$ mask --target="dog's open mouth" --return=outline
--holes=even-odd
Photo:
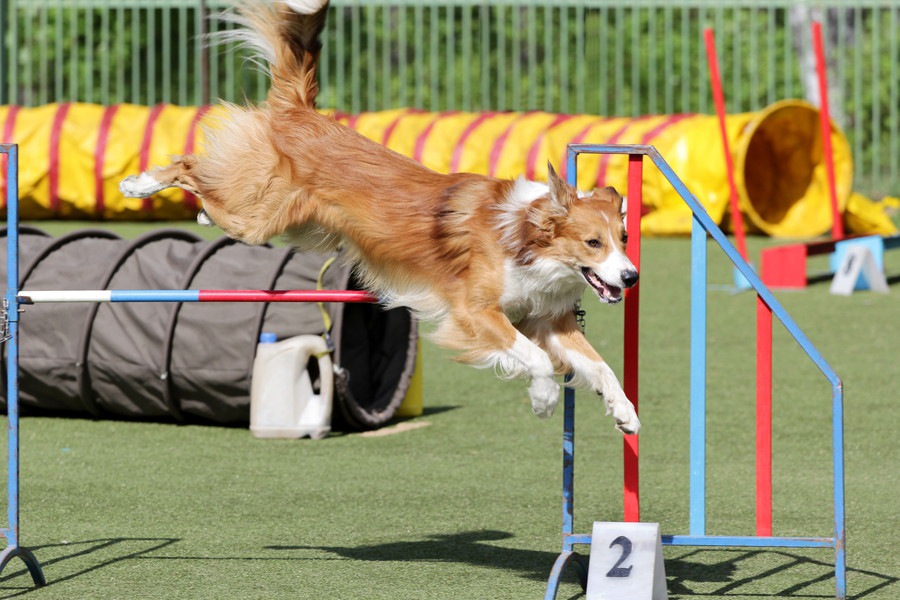
[[[587,282],[594,290],[600,300],[606,303],[619,303],[622,299],[622,288],[610,285],[605,282],[591,269],[587,267],[583,267],[581,271],[583,276]]]

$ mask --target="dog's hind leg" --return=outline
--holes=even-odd
[[[551,416],[558,402],[560,388],[554,377],[555,373],[552,361],[544,351],[515,328],[500,310],[485,309],[476,311],[455,314],[451,317],[452,327],[445,322],[435,335],[435,341],[441,345],[466,351],[459,360],[476,366],[493,367],[505,377],[525,376],[529,381],[529,395],[535,415],[544,418]]]
[[[197,164],[197,158],[192,155],[176,157],[171,164],[164,167],[155,168],[136,175],[128,176],[120,182],[119,188],[125,197],[138,198],[145,198],[170,187],[178,187],[186,190],[196,195],[201,195],[191,171]]]
[[[607,413],[613,417],[619,430],[627,434],[636,434],[640,428],[640,422],[633,405],[626,395],[613,371],[587,340],[578,326],[573,313],[560,318],[551,324],[527,324],[522,328],[537,341],[564,370],[571,371],[573,377],[570,385],[589,388],[603,397],[606,405]]]

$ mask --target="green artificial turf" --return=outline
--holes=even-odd
[[[0,579],[0,598],[241,599],[542,599],[548,575],[561,546],[561,411],[547,422],[532,416],[524,383],[499,381],[491,373],[456,365],[445,351],[423,344],[425,414],[407,423],[429,425],[386,436],[334,435],[322,441],[255,440],[246,429],[24,416],[21,425],[21,543],[35,551],[50,584],[36,591],[18,558],[6,567]],[[900,368],[900,303],[896,283],[888,296],[859,291],[851,297],[831,296],[826,283],[775,295],[843,379],[846,393],[846,442],[849,597],[890,600],[900,597],[900,558],[897,550],[900,447],[895,386]],[[645,239],[642,254],[641,313],[642,520],[660,523],[664,534],[688,534],[688,423],[690,242],[684,239]],[[708,534],[750,535],[754,532],[755,296],[731,291],[732,272],[722,253],[710,246],[708,406]],[[775,327],[774,489],[776,535],[831,536],[830,386],[780,326]],[[665,548],[669,598],[834,598],[831,550],[801,550]],[[622,519],[621,439],[595,397],[578,395],[575,529],[588,534],[593,521]],[[589,338],[620,374],[623,307],[606,307],[587,297]],[[557,598],[583,598],[573,576],[566,577]],[[900,251],[886,255],[888,275],[900,275]],[[157,225],[113,225],[128,238]],[[69,224],[41,223],[54,235],[73,227]],[[753,257],[772,240],[750,240]]]

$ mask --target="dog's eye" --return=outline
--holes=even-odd
[[[589,247],[594,248],[599,248],[603,245],[602,244],[599,239],[590,239],[585,242]]]
[[[628,240],[628,235],[627,233],[623,233],[621,239],[623,244],[627,244]]]

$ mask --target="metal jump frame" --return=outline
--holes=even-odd
[[[568,182],[574,186],[577,180],[577,158],[579,154],[628,154],[628,256],[636,266],[640,266],[640,220],[642,201],[643,156],[648,156],[693,212],[692,230],[690,378],[690,450],[689,533],[685,535],[662,535],[662,544],[676,546],[814,548],[834,548],[836,600],[846,600],[843,430],[843,385],[841,380],[777,300],[655,148],[647,145],[570,144],[567,151],[566,174]],[[714,536],[706,534],[706,378],[707,238],[709,234],[757,293],[757,345],[756,536]],[[771,425],[772,359],[772,316],[773,312],[832,386],[832,439],[834,532],[832,537],[778,537],[772,535]],[[586,590],[588,559],[574,551],[574,545],[590,545],[592,535],[573,533],[575,392],[567,387],[564,394],[562,550],[549,577],[545,600],[555,599],[564,569],[571,563]],[[623,387],[630,400],[638,407],[638,286],[626,290]],[[624,436],[624,521],[640,521],[638,475],[638,436]]]
[[[371,303],[378,302],[378,298],[368,292],[348,290],[129,290],[75,290],[29,291],[19,290],[18,259],[18,152],[16,144],[0,144],[0,157],[7,155],[6,181],[7,185],[7,236],[8,256],[7,291],[3,300],[3,327],[2,338],[7,344],[8,465],[8,527],[0,532],[6,538],[7,546],[0,555],[0,571],[15,557],[20,557],[25,563],[36,585],[41,586],[47,583],[40,565],[32,551],[19,545],[19,417],[18,394],[18,328],[20,305],[48,302],[338,302]]]
[[[630,258],[638,267],[640,263],[640,217],[643,156],[648,156],[693,211],[692,250],[690,461],[690,531],[688,535],[665,535],[662,542],[667,545],[737,547],[819,547],[835,549],[836,599],[846,599],[845,556],[842,382],[826,362],[653,146],[574,144],[567,148],[567,181],[576,184],[576,158],[581,153],[629,155],[628,179]],[[757,443],[757,536],[709,536],[705,534],[705,461],[706,429],[705,418],[707,233],[717,242],[758,294]],[[832,384],[834,504],[834,537],[772,537],[771,530],[771,319],[772,311]],[[18,290],[18,156],[16,144],[0,144],[0,156],[7,155],[7,206],[8,284],[3,302],[7,365],[8,443],[8,527],[0,530],[8,545],[0,555],[0,571],[17,555],[24,561],[36,585],[44,585],[47,581],[33,552],[19,545],[19,472],[18,339],[19,305],[42,302],[377,302],[377,298],[365,292],[345,291],[183,290],[22,291]],[[545,600],[555,599],[562,573],[571,562],[585,586],[588,560],[574,551],[574,545],[590,545],[592,536],[574,533],[574,390],[566,387],[564,397],[563,474],[563,548],[550,574]],[[638,309],[639,285],[627,291],[625,310],[625,361],[624,388],[637,407]],[[639,521],[638,464],[638,436],[625,436],[624,520]]]

